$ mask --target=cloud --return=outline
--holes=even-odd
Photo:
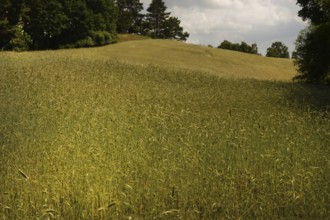
[[[165,0],[166,5],[173,16],[179,17],[185,30],[189,32],[191,37],[187,41],[191,43],[208,44],[218,46],[220,42],[226,39],[235,42],[246,41],[250,43],[256,42],[259,46],[261,52],[265,53],[267,47],[266,42],[270,44],[274,41],[283,41],[292,51],[294,40],[298,34],[299,30],[303,29],[305,25],[297,15],[299,9],[295,0],[179,0]],[[149,0],[143,0],[146,9],[151,1]]]

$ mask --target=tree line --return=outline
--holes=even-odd
[[[143,4],[138,0],[0,0],[0,50],[36,50],[66,48],[98,46],[111,43],[117,41],[117,33],[134,33],[146,35],[155,38],[185,40],[189,37],[188,33],[183,31],[178,18],[170,16],[163,0],[153,0],[147,10],[147,14],[142,14]]]
[[[258,51],[258,47],[256,43],[254,43],[250,45],[243,41],[239,44],[237,43],[233,43],[227,40],[224,40],[218,47],[218,48],[223,49],[237,51],[245,53],[260,55],[261,55]],[[288,47],[283,44],[283,43],[279,41],[275,41],[277,42],[272,43],[271,48],[270,46],[267,50],[266,56],[268,57],[283,58],[290,58],[289,52],[288,51]]]
[[[233,43],[227,40],[224,40],[218,47],[218,48],[223,49],[236,51],[253,54],[258,54],[258,48],[256,43],[250,45],[243,41],[241,44],[235,43]]]
[[[163,0],[153,0],[147,9],[147,14],[142,14],[143,7],[142,3],[138,0],[117,0],[117,4],[119,11],[117,26],[117,31],[120,33],[132,33],[145,35],[153,38],[166,39],[174,39],[179,40],[186,41],[189,36],[189,33],[183,31],[183,29],[180,25],[181,21],[176,17],[172,17],[170,12],[167,12],[167,8]]]
[[[105,0],[12,0],[1,0],[0,7],[0,14],[1,18],[0,25],[0,48],[4,50],[26,50],[30,49],[34,50],[51,49],[66,47],[78,47],[100,45],[111,43],[115,38],[115,31],[116,9],[113,1]]]

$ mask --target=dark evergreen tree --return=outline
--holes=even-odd
[[[144,33],[154,38],[169,39],[175,39],[185,41],[189,37],[189,33],[183,32],[183,28],[180,25],[180,20],[175,17],[170,17],[171,12],[166,12],[167,8],[163,0],[153,0],[147,10],[146,19],[144,25]]]
[[[180,25],[181,22],[180,21],[177,17],[169,17],[168,20],[165,21],[164,34],[164,38],[174,39],[184,41],[186,41],[189,36],[189,33],[185,32],[183,32],[183,28]]]
[[[149,33],[152,37],[157,38],[165,38],[164,31],[165,30],[166,22],[169,18],[170,14],[170,12],[166,12],[167,8],[163,0],[152,0],[152,1],[150,5],[147,10],[148,12],[147,17]]]
[[[141,1],[139,0],[117,0],[116,2],[118,9],[117,30],[118,33],[141,33],[142,23],[144,15],[140,12],[143,10],[143,4],[139,2]]]

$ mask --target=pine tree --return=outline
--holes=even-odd
[[[148,28],[150,32],[149,34],[153,37],[156,38],[165,38],[164,32],[165,28],[166,21],[169,19],[170,13],[171,12],[166,12],[167,8],[163,0],[152,0],[151,4],[147,10],[148,14],[147,15],[147,21],[149,26]]]
[[[120,33],[140,33],[141,31],[142,22],[144,15],[140,13],[143,9],[143,4],[138,0],[117,0],[116,2],[118,10],[117,28],[117,32]]]
[[[167,19],[165,23],[164,34],[165,38],[174,39],[179,40],[186,41],[189,36],[190,35],[186,32],[183,32],[183,28],[180,25],[181,22],[180,21],[177,17],[169,17],[168,20]]]
[[[176,17],[170,17],[171,12],[166,12],[167,8],[163,0],[153,0],[148,8],[145,22],[144,27],[145,28],[144,33],[154,38],[167,39],[173,39],[185,41],[189,37],[189,33],[183,32],[183,28],[180,25],[180,20]]]

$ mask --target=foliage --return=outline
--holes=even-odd
[[[85,45],[80,43],[88,39],[94,39],[92,35],[95,32],[102,32],[107,39],[102,41],[97,42],[93,42],[93,45],[104,45],[99,42],[107,44],[115,40],[116,36],[116,28],[115,24],[116,18],[116,10],[113,0],[82,0],[78,1],[70,0],[37,0],[27,1],[3,0],[4,2],[0,7],[0,14],[1,18],[0,29],[0,48],[5,49],[11,49],[10,45],[10,41],[16,41],[14,28],[21,25],[25,34],[31,38],[31,44],[23,49],[33,49],[37,50],[44,49],[54,49],[62,47],[66,45]],[[110,41],[108,38],[110,35]]]
[[[298,14],[304,20],[310,20],[310,26],[305,30],[301,32],[296,41],[295,63],[298,67],[299,73],[295,78],[297,80],[309,83],[330,84],[330,36],[330,1],[326,0],[315,1],[309,0],[298,0],[297,2],[302,8]]]
[[[165,27],[166,20],[168,20],[170,16],[170,12],[166,12],[167,8],[163,0],[152,0],[147,10],[148,14],[146,15],[149,27],[150,34],[154,37],[157,38],[163,38],[163,31]]]
[[[330,190],[329,141],[330,111],[329,88],[305,86],[289,83],[227,78],[221,78],[194,71],[183,70],[170,62],[164,68],[148,65],[131,65],[118,61],[124,56],[129,56],[124,46],[139,45],[158,41],[141,41],[124,43],[101,48],[74,50],[44,51],[21,53],[1,52],[0,97],[0,219],[222,219],[329,219]],[[270,60],[258,56],[225,51],[226,54],[234,54],[232,63],[239,59]],[[182,44],[183,48],[199,54],[206,49],[215,54],[223,52],[219,50]],[[159,41],[164,45],[181,46],[179,42]],[[286,60],[272,60],[273,63],[281,63]],[[109,56],[117,48],[122,51]],[[256,66],[264,64],[258,62],[249,62]],[[174,49],[183,49],[174,46],[171,50],[174,57]],[[172,59],[180,60],[182,56],[176,56]]]
[[[116,4],[118,9],[117,28],[117,32],[120,33],[141,33],[142,31],[142,24],[144,16],[141,12],[143,9],[143,4],[142,2],[141,4],[139,0],[116,0]]]
[[[328,23],[318,26],[311,26],[302,31],[301,32],[296,41],[295,62],[299,69],[299,74],[295,78],[296,80],[309,83],[330,83],[330,63],[329,59],[330,55],[330,23]]]
[[[290,56],[288,51],[288,47],[286,46],[281,42],[277,42],[279,41],[272,43],[271,48],[270,46],[267,50],[266,56],[268,57],[283,58],[289,58]]]
[[[25,30],[25,23],[22,21],[26,18],[25,15],[29,10],[25,7],[25,4],[20,1],[5,0],[1,0],[0,3],[0,50],[9,50],[22,51],[28,49],[32,42],[31,37]]]
[[[29,9],[26,17],[23,21],[26,25],[26,31],[31,37],[33,41],[32,49],[44,49],[55,48],[58,46],[56,40],[62,33],[62,32],[68,28],[67,25],[70,21],[64,11],[64,8],[61,2],[57,0],[44,1],[42,0],[33,0],[35,1],[30,1],[30,3],[26,5]]]
[[[9,49],[16,51],[24,51],[28,50],[30,45],[32,42],[31,37],[26,33],[25,32],[23,28],[23,24],[24,23],[20,22],[13,28],[13,36],[9,42],[8,46],[8,50]]]
[[[182,41],[186,41],[189,36],[189,33],[185,32],[183,32],[183,28],[180,25],[181,21],[176,17],[169,17],[165,22],[165,27],[163,31],[164,35],[164,38],[171,39],[181,40]]]
[[[297,4],[302,8],[298,13],[298,14],[304,21],[309,20],[310,20],[312,24],[317,25],[319,25],[325,22],[329,22],[330,2],[329,0],[297,0]]]
[[[161,0],[152,1],[148,10],[147,18],[141,13],[143,6],[139,0],[97,0],[34,0],[30,1],[24,0],[0,0],[0,50],[26,50],[30,49],[35,50],[80,47],[85,47],[98,46],[112,43],[117,41],[117,31],[121,33],[129,33],[144,34],[155,38],[174,39],[185,41],[189,37],[188,33],[183,31],[178,18],[169,16],[171,12],[166,12],[166,8],[165,3]],[[18,32],[18,28],[23,29]]]
[[[186,41],[189,36],[189,33],[183,32],[183,28],[180,25],[181,22],[178,18],[170,16],[171,12],[166,12],[167,8],[163,0],[153,0],[147,10],[146,20],[144,25],[144,33],[154,38],[167,39],[175,39],[179,40]]]
[[[233,43],[227,40],[225,40],[217,47],[223,49],[224,49],[237,51],[247,53],[254,54],[258,54],[258,48],[256,43],[249,45],[245,42],[241,42],[241,44],[235,43]]]

